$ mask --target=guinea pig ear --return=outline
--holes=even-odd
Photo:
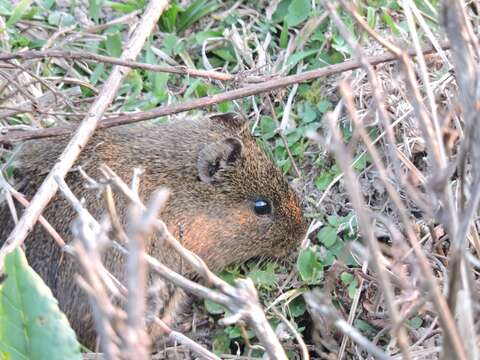
[[[217,180],[215,177],[219,171],[236,165],[243,155],[244,148],[243,143],[240,139],[232,137],[231,138],[227,138],[221,141],[210,143],[200,150],[197,161],[197,165],[198,175],[201,181],[212,184]]]
[[[248,126],[248,120],[241,115],[233,112],[226,113],[220,113],[211,115],[210,118],[215,122],[225,127],[233,129],[242,130]]]

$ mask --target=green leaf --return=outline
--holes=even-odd
[[[135,98],[134,102],[139,97],[141,92],[143,88],[143,80],[138,70],[133,70],[128,73],[128,74],[126,78],[126,84],[127,82],[130,86],[131,84],[131,88],[132,94],[131,92],[130,98]]]
[[[40,2],[41,6],[47,9],[51,9],[52,5],[53,6],[55,2],[55,0],[43,0],[41,1]]]
[[[269,263],[265,270],[261,270],[257,269],[251,271],[248,276],[258,287],[271,288],[277,285],[277,277],[275,273],[275,269],[276,265],[273,263]]]
[[[24,14],[28,11],[32,1],[33,0],[21,0],[15,7],[13,10],[11,15],[6,24],[7,27],[12,27],[17,21],[21,19]]]
[[[228,112],[233,111],[234,107],[233,106],[233,102],[229,101],[224,101],[226,102],[222,102],[218,104],[217,105],[218,111],[222,113],[224,113]]]
[[[363,154],[355,160],[355,163],[353,164],[353,168],[358,171],[365,169],[365,168],[368,164],[369,160],[369,156],[365,153],[366,154]]]
[[[395,36],[401,36],[401,32],[399,28],[393,19],[387,11],[383,11],[382,16],[382,18],[384,22],[390,29]]]
[[[154,81],[153,82],[153,91],[155,96],[163,100],[167,95],[167,84],[170,77],[170,74],[166,73],[155,73],[153,77]]]
[[[277,126],[274,120],[269,116],[262,116],[261,120],[260,121],[260,127],[261,133],[264,139],[268,140],[272,138],[276,135]]]
[[[175,25],[177,21],[177,17],[178,13],[182,10],[180,6],[175,2],[169,6],[169,7],[162,15],[160,19],[160,22],[163,28],[166,32],[170,32],[170,33],[175,31]]]
[[[212,343],[213,350],[215,354],[220,355],[230,353],[230,340],[226,333],[218,333],[214,335]]]
[[[422,326],[423,322],[423,320],[419,317],[418,316],[413,318],[409,320],[408,321],[408,325],[414,329],[418,329]]]
[[[333,106],[331,102],[327,100],[323,99],[325,100],[320,100],[317,104],[317,108],[319,112],[323,114],[327,112],[329,110],[333,108]]]
[[[313,284],[318,283],[321,279],[323,275],[323,265],[317,258],[314,248],[310,248],[308,249],[302,250],[297,260],[297,267],[301,277],[303,281],[309,284]]]
[[[367,9],[367,22],[370,28],[374,29],[375,28],[376,18],[376,11],[374,7],[368,6]]]
[[[329,226],[324,226],[319,232],[317,236],[318,239],[328,248],[334,245],[337,239],[337,229],[333,227]]]
[[[348,285],[348,294],[351,299],[353,299],[355,296],[357,291],[358,285],[358,279],[356,278],[354,278],[352,282]]]
[[[95,68],[93,72],[90,77],[90,82],[92,85],[96,85],[101,77],[104,73],[105,67],[104,63],[99,63]]]
[[[120,57],[120,56],[122,52],[122,41],[119,33],[114,33],[116,34],[111,34],[107,35],[107,38],[105,42],[106,49],[108,54],[113,57]]]
[[[242,331],[240,327],[236,326],[230,326],[225,329],[225,331],[228,335],[230,339],[236,339],[242,337],[243,337]],[[247,333],[247,337],[250,339],[254,337],[254,334],[252,330],[248,330]]]
[[[6,278],[0,288],[0,358],[13,359],[54,360],[59,359],[82,359],[79,345],[66,317],[60,310],[57,302],[50,290],[35,271],[29,266],[22,250],[18,248],[6,255],[4,266]]]
[[[181,33],[195,22],[212,12],[219,8],[220,5],[215,1],[197,0],[192,2],[188,8],[184,12],[180,13],[176,27],[177,33]]]
[[[97,24],[100,18],[102,5],[103,0],[90,0],[88,1],[89,5],[88,10],[89,11],[89,15],[95,22]]]
[[[304,105],[303,110],[300,115],[301,115],[302,122],[306,123],[310,123],[316,120],[317,116],[315,109],[311,103],[307,102],[305,102]]]
[[[302,296],[297,296],[296,298],[289,303],[288,308],[289,306],[290,315],[295,318],[301,316],[305,313],[306,309],[305,301],[304,300]]]
[[[280,34],[279,41],[279,46],[284,49],[286,49],[288,45],[289,37],[288,27],[288,23],[285,21],[283,24],[282,30]]]
[[[278,5],[273,15],[272,16],[272,21],[275,23],[279,22],[283,20],[284,20],[288,13],[290,4],[291,4],[292,0],[282,0]]]
[[[288,8],[288,12],[285,18],[289,26],[297,26],[308,18],[311,8],[311,4],[310,0],[292,0],[292,1]]]
[[[212,301],[206,299],[205,301],[204,299],[204,304],[205,308],[209,314],[216,315],[223,314],[226,310],[223,306],[216,303]]]
[[[293,55],[288,58],[287,65],[291,68],[292,68],[297,65],[300,61],[314,54],[318,53],[318,49],[314,49],[312,50],[302,51],[294,53]]]
[[[166,54],[170,56],[175,53],[175,49],[178,42],[179,42],[179,38],[175,35],[173,34],[169,34],[164,38],[163,43],[163,48]]]
[[[48,23],[51,25],[61,27],[67,27],[72,25],[75,23],[75,19],[72,15],[65,12],[55,11],[54,11],[49,14],[48,19]]]
[[[202,83],[202,79],[198,78],[198,79],[193,80],[189,86],[188,87],[184,94],[184,98],[186,99],[190,97]]]
[[[330,171],[326,171],[315,179],[315,186],[316,186],[318,190],[322,191],[326,190],[333,179],[333,176]]]
[[[195,41],[198,45],[202,45],[207,39],[211,38],[220,37],[222,36],[222,32],[217,30],[209,30],[205,31],[201,31],[195,34]]]
[[[354,275],[348,272],[343,272],[340,276],[340,280],[346,285],[350,284],[353,280],[355,278]]]
[[[237,62],[236,58],[232,49],[228,48],[218,48],[220,49],[216,49],[213,51],[212,52],[223,60],[228,62],[235,63]]]
[[[377,333],[377,330],[371,325],[367,322],[363,320],[359,319],[356,319],[354,322],[354,327],[361,331],[364,334],[369,336],[373,335]]]

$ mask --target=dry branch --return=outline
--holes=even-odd
[[[439,125],[427,110],[423,102],[414,68],[410,57],[398,47],[380,36],[377,32],[370,28],[358,14],[350,3],[340,0],[344,7],[360,26],[393,54],[397,55],[403,68],[403,72],[411,102],[422,129],[424,139],[428,146],[430,163],[438,182],[436,186],[432,184],[427,188],[428,192],[440,204],[445,204],[441,207],[442,219],[451,239],[458,237],[456,232],[458,221],[451,189],[447,181],[446,172],[447,162],[445,156],[445,150],[439,134]],[[397,208],[398,213],[405,227],[407,237],[414,250],[430,290],[430,296],[437,309],[441,324],[445,332],[443,351],[446,357],[462,359],[466,358],[465,350],[452,314],[455,309],[449,307],[438,285],[426,255],[421,248],[416,235],[412,228],[405,206],[395,191],[389,191],[390,198]],[[408,188],[405,179],[399,171],[399,165],[394,154],[391,159],[398,175],[404,185]],[[395,140],[389,136],[389,152],[396,148]],[[381,116],[382,120],[385,121],[384,128],[388,130],[390,123],[387,116]],[[357,47],[357,55],[362,57],[362,50]],[[377,109],[381,113],[382,106],[377,103]],[[348,39],[348,35],[344,31],[342,35]],[[424,81],[428,81],[428,77],[424,76]],[[336,26],[341,25],[339,19]],[[428,89],[430,85],[425,85]]]
[[[61,50],[47,50],[43,51],[29,50],[15,53],[0,52],[0,61],[8,62],[13,59],[22,60],[42,59],[59,58],[71,60],[85,60],[94,62],[98,62],[117,65],[134,69],[140,69],[148,71],[169,73],[181,75],[186,75],[194,77],[198,77],[223,81],[232,81],[243,77],[240,75],[234,75],[211,70],[194,69],[183,66],[170,66],[141,63],[126,59],[122,59],[83,51]],[[256,83],[263,81],[259,76],[247,76],[244,81]]]
[[[161,106],[147,111],[128,114],[104,119],[98,123],[98,128],[107,128],[124,124],[128,124],[205,107],[223,102],[242,98],[267,92],[278,89],[284,88],[294,84],[310,81],[322,77],[355,69],[361,67],[362,63],[357,59],[352,59],[339,64],[330,65],[323,68],[302,73],[265,81],[261,83],[233,90],[226,91],[222,93],[191,100],[180,104]],[[9,144],[30,139],[43,138],[68,134],[76,130],[75,125],[61,127],[28,131],[11,131],[4,134],[0,135],[0,144]],[[373,66],[374,65],[397,60],[396,56],[388,53],[376,56],[365,57],[365,62]],[[436,50],[432,47],[423,49],[425,54],[433,53]],[[447,49],[451,46],[446,42],[441,43],[442,49]],[[406,52],[415,57],[415,50],[411,49]]]

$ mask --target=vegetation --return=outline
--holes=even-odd
[[[313,316],[303,295],[319,289],[340,317],[389,356],[402,357],[402,340],[390,315],[385,286],[380,280],[371,249],[365,232],[360,233],[361,223],[342,163],[332,150],[336,140],[327,118],[334,112],[342,139],[352,157],[349,166],[355,171],[356,189],[368,207],[369,224],[382,253],[378,259],[391,284],[412,358],[438,359],[445,327],[439,325],[439,310],[431,304],[430,291],[419,260],[405,240],[411,227],[421,242],[429,268],[446,294],[448,280],[457,279],[452,273],[452,251],[450,222],[439,217],[445,200],[435,188],[435,180],[451,189],[461,225],[463,197],[474,196],[463,189],[475,178],[451,173],[437,180],[428,139],[424,139],[417,104],[412,104],[411,89],[404,76],[406,70],[396,61],[376,66],[377,89],[364,68],[265,93],[152,120],[157,122],[207,112],[237,111],[251,118],[252,131],[304,197],[306,216],[311,220],[309,238],[298,253],[286,259],[257,259],[224,270],[219,277],[232,285],[237,278],[250,278],[256,286],[267,315],[290,359],[303,357],[296,334],[301,336],[311,358],[328,358],[329,352],[348,358],[367,358],[365,349],[334,328],[332,318]],[[196,99],[264,81],[273,75],[281,77],[337,64],[359,55],[353,44],[358,44],[368,56],[387,52],[364,28],[346,7],[336,11],[349,36],[348,40],[323,3],[308,0],[242,1],[193,0],[171,2],[137,60],[141,63],[217,71],[236,75],[234,82],[132,68],[107,112],[112,116]],[[91,0],[87,2],[0,0],[0,42],[2,51],[13,53],[28,50],[74,50],[118,58],[135,18],[132,14],[145,8],[146,1],[126,1]],[[68,58],[68,54],[63,58],[21,60],[27,71],[22,73],[15,59],[0,70],[3,83],[0,95],[0,128],[53,127],[82,118],[113,68],[111,63]],[[434,0],[356,0],[356,14],[377,34],[404,49],[412,47],[417,39],[422,46],[437,45],[446,37],[439,19],[441,4]],[[462,143],[469,146],[464,136],[465,124],[455,110],[458,87],[452,74],[452,59],[442,52],[427,57],[427,80],[421,63],[415,63],[421,98],[427,104],[421,109],[438,122],[445,143],[435,145],[447,149],[448,162],[454,166]],[[196,299],[194,311],[205,331],[187,334],[219,356],[243,355],[260,358],[264,352],[253,332],[237,324],[220,327],[216,321],[231,314],[229,310],[209,300]],[[22,349],[5,330],[8,303],[17,308],[24,302],[12,288],[14,277],[18,285],[40,292],[38,304],[52,304],[51,296],[25,263],[20,250],[4,260],[7,277],[0,290],[0,352]],[[472,284],[478,285],[478,234],[475,222],[466,226],[471,243],[462,249]],[[2,169],[8,181],[12,176],[17,147],[5,147],[1,149]],[[24,330],[29,339],[42,342],[45,352],[54,346],[48,334]],[[349,94],[367,137],[361,137],[348,105],[339,99]],[[382,88],[383,104],[393,126],[386,128],[375,95]],[[389,181],[385,183],[368,145],[375,147]],[[407,214],[400,212],[387,186],[391,185],[398,194]],[[475,335],[475,326],[467,327],[460,319],[461,331]],[[54,308],[50,314],[64,328],[64,320]],[[479,21],[473,7],[466,10],[472,22]],[[475,299],[473,323],[478,326],[478,303]],[[347,80],[347,91],[340,95],[337,85]],[[16,277],[16,270],[29,275],[27,279]],[[10,78],[15,71],[18,83]],[[10,358],[29,358],[26,354]]]

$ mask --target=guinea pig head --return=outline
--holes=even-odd
[[[212,125],[221,135],[213,141],[200,147],[197,156],[197,191],[190,195],[195,197],[195,205],[184,219],[183,237],[185,246],[203,258],[209,266],[218,269],[233,263],[239,263],[256,256],[262,255],[279,257],[287,255],[296,249],[306,233],[306,225],[297,196],[279,170],[256,142],[242,122],[236,117],[224,116],[212,120]]]

